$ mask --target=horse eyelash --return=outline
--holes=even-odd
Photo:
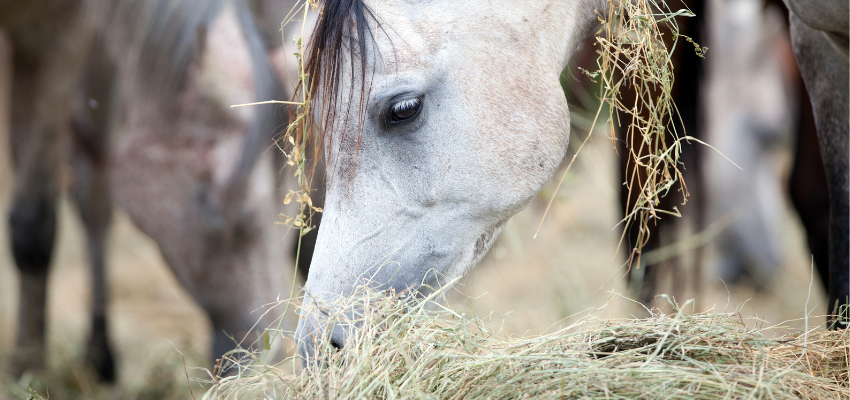
[[[418,98],[412,98],[410,99],[405,99],[400,101],[392,106],[393,111],[399,111],[411,109],[416,107],[420,105],[421,100]]]

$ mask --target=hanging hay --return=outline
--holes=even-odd
[[[311,366],[302,369],[296,356],[274,366],[261,363],[263,353],[252,357],[256,362],[241,369],[241,374],[211,382],[204,399],[268,398],[377,399],[406,398],[597,398],[620,399],[646,398],[663,399],[834,399],[850,397],[848,378],[849,337],[846,331],[815,331],[799,333],[769,334],[760,321],[747,322],[737,313],[688,313],[678,307],[675,315],[653,314],[652,318],[607,320],[587,316],[561,330],[541,336],[501,336],[496,332],[499,320],[466,317],[440,307],[426,307],[433,300],[411,302],[363,288],[328,309],[345,310],[331,317],[332,323],[358,325],[342,351],[320,342]],[[357,316],[346,320],[342,314]]]
[[[660,200],[672,191],[680,194],[684,205],[690,195],[679,167],[683,141],[708,145],[677,128],[677,121],[681,122],[672,95],[675,78],[671,56],[683,40],[699,57],[704,57],[709,48],[703,47],[681,33],[675,18],[696,16],[688,8],[673,10],[665,0],[635,0],[631,1],[610,1],[604,13],[597,11],[602,28],[597,34],[595,46],[599,55],[597,71],[584,71],[591,79],[600,81],[598,97],[600,104],[590,130],[600,121],[600,116],[606,109],[612,143],[615,139],[614,122],[624,126],[623,142],[631,144],[628,149],[625,186],[633,202],[627,203],[620,245],[624,242],[627,233],[635,224],[638,233],[626,263],[629,267],[640,265],[641,250],[650,240],[650,224],[661,218],[682,216],[676,207],[670,210],[659,208]],[[589,133],[573,156],[555,190],[557,192],[576,158],[591,136]],[[632,93],[636,101],[632,104],[622,101],[626,92]],[[537,231],[535,238],[556,196],[552,196]],[[665,43],[665,36],[671,44],[669,49]],[[618,112],[623,116],[622,120],[615,117]],[[699,77],[684,77],[691,80]]]

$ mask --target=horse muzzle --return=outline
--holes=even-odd
[[[345,313],[335,311],[329,308],[317,306],[315,302],[305,299],[305,305],[303,306],[295,334],[295,339],[299,355],[302,359],[302,366],[307,367],[314,365],[320,365],[327,361],[335,352],[344,348],[352,332],[356,326]]]

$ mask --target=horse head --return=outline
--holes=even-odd
[[[328,339],[337,347],[346,346],[345,328],[324,329],[327,310],[316,310],[320,305],[351,293],[355,286],[367,284],[383,290],[410,291],[422,295],[471,270],[491,247],[508,219],[528,204],[555,172],[565,154],[569,136],[569,111],[558,78],[572,54],[597,21],[593,7],[603,10],[601,1],[507,1],[495,6],[469,0],[397,1],[327,0],[308,46],[305,70],[313,79],[314,118],[322,127],[322,140],[327,167],[326,201],[296,336],[302,356],[310,357],[317,337]]]

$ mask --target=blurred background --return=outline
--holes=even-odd
[[[677,255],[675,265],[666,265],[680,272],[659,275],[657,293],[676,293],[676,303],[695,299],[695,310],[738,311],[745,317],[759,317],[767,327],[778,324],[802,329],[807,303],[812,325],[823,325],[826,301],[800,219],[790,203],[788,187],[801,117],[795,67],[783,11],[760,0],[713,0],[706,3],[706,21],[700,43],[709,47],[701,81],[699,135],[719,151],[703,148],[700,162],[703,182],[701,192],[689,190],[704,206],[703,222],[687,214],[689,204],[675,203],[685,216],[682,223],[662,234],[667,251],[655,254],[661,265]],[[563,79],[573,113],[573,129],[567,163],[587,134],[593,135],[555,193],[563,169],[526,209],[513,218],[484,260],[451,295],[452,306],[463,312],[502,317],[503,334],[539,334],[555,329],[607,304],[598,314],[607,317],[648,316],[640,306],[619,296],[637,299],[638,291],[627,287],[627,270],[621,218],[619,164],[608,125],[588,131],[597,106],[593,82],[576,67],[594,56],[590,54],[579,55]],[[83,225],[66,194],[59,200],[58,229],[48,283],[47,313],[48,377],[26,374],[19,379],[0,371],[0,399],[26,398],[26,386],[32,382],[47,382],[51,398],[188,398],[186,374],[201,378],[207,373],[191,367],[206,367],[212,341],[210,319],[179,283],[154,241],[135,227],[119,207],[113,217],[106,254],[111,339],[118,364],[117,385],[102,385],[79,371],[90,324],[90,277]],[[5,222],[0,228],[0,362],[7,360],[15,342],[19,290],[17,269],[11,255],[9,233]],[[9,43],[0,39],[0,209],[9,210],[14,176],[9,145],[9,121],[11,72]],[[68,187],[69,167],[63,164],[59,185]],[[553,204],[535,240],[534,236],[549,200]],[[664,306],[665,299],[649,305]],[[201,388],[193,383],[196,397]],[[678,75],[679,80],[697,79]]]

